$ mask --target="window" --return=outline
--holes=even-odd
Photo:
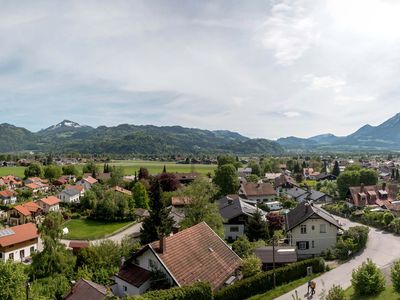
[[[300,233],[302,234],[306,234],[307,233],[307,229],[306,225],[301,225],[300,228]]]
[[[123,286],[124,293],[125,292],[127,292],[127,286]]]
[[[312,246],[310,247],[315,248],[315,243],[316,242],[312,241]]]
[[[239,232],[239,227],[237,226],[234,226],[230,227],[230,232]]]
[[[313,224],[312,226],[312,230],[315,230],[315,226]]]
[[[10,253],[9,256],[9,258],[10,260],[14,260],[14,253]]]
[[[320,233],[326,233],[327,232],[326,225],[327,224],[320,224]]]
[[[31,254],[35,252],[34,246],[30,247],[30,252]]]
[[[305,250],[309,249],[309,242],[307,241],[301,241],[296,243],[299,250]]]
[[[0,259],[2,259],[2,253],[0,251]]]

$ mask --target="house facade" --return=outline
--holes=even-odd
[[[4,205],[12,205],[16,203],[17,199],[17,198],[16,194],[12,191],[8,190],[2,190],[4,191],[0,191],[0,203],[2,203]]]
[[[20,225],[9,228],[0,230],[0,260],[6,261],[9,260],[20,262],[31,255],[38,250],[38,242],[39,236],[37,228],[35,224],[31,223]]]
[[[239,192],[239,195],[247,201],[253,204],[271,202],[276,200],[277,194],[273,186],[269,183],[262,183],[246,182],[241,184]]]
[[[330,214],[324,210],[315,206],[311,203],[307,202],[302,202],[294,209],[286,215],[286,231],[288,240],[290,246],[296,246],[298,255],[300,257],[310,257],[319,255],[324,251],[328,249],[332,249],[336,244],[339,231],[341,228],[337,220]]]
[[[37,203],[45,213],[48,213],[52,211],[59,211],[60,206],[59,208],[60,199],[54,196],[48,196],[50,197],[43,198],[37,201]]]
[[[80,202],[80,198],[84,195],[84,187],[80,185],[76,185],[78,186],[69,186],[64,189],[58,196],[58,197],[62,202],[69,203],[78,203]]]
[[[8,223],[12,226],[20,225],[23,224],[31,222],[36,222],[36,217],[38,217],[41,213],[41,209],[39,205],[34,202],[28,202],[21,205],[18,205],[12,208],[8,213]]]

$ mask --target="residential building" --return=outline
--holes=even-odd
[[[82,278],[75,283],[70,292],[64,299],[67,300],[103,300],[107,298],[113,294],[104,286]]]
[[[224,220],[224,238],[227,240],[234,240],[243,235],[244,235],[246,225],[257,210],[256,207],[247,203],[237,195],[229,195],[218,200],[219,211],[221,215]],[[266,212],[259,209],[259,211],[262,215],[265,221]]]
[[[289,197],[299,202],[307,201],[320,202],[332,202],[333,198],[331,196],[316,190],[308,189],[308,190],[296,187],[289,189],[284,193]]]
[[[60,199],[54,196],[48,196],[50,197],[43,198],[37,201],[37,203],[45,213],[48,213],[52,211],[59,211],[59,203],[61,202]]]
[[[174,173],[174,174],[179,182],[184,185],[192,183],[199,175],[199,173],[195,172],[189,172],[187,173]]]
[[[273,268],[273,264],[275,263],[275,267],[281,267],[298,261],[297,252],[297,248],[292,246],[274,246],[276,247],[268,246],[258,248],[253,251],[255,256],[256,256],[261,260],[262,264],[262,268],[265,272]],[[273,254],[275,250],[275,255]]]
[[[41,209],[39,205],[34,202],[28,202],[21,205],[18,205],[12,208],[8,213],[8,223],[12,226],[19,225],[31,222],[36,222],[36,218],[41,214]]]
[[[0,260],[6,261],[9,260],[20,262],[31,255],[38,250],[38,242],[39,236],[37,228],[35,224],[31,223],[20,225],[0,230]]]
[[[91,176],[86,176],[88,177],[85,177],[76,184],[83,186],[85,190],[89,190],[95,184],[99,181]]]
[[[244,168],[238,168],[238,176],[241,177],[245,178],[246,177],[252,174],[252,168],[248,167]]]
[[[332,249],[336,244],[339,231],[341,227],[337,220],[330,214],[324,210],[306,201],[303,201],[286,215],[286,231],[288,240],[290,246],[296,246],[298,250],[298,257],[309,257],[319,255],[324,251],[328,249]]]
[[[58,197],[62,202],[69,203],[78,203],[80,202],[80,198],[84,195],[84,186],[78,185],[74,186],[67,186],[58,196]]]
[[[132,196],[132,192],[128,190],[118,186],[116,186],[111,189],[115,192],[116,192],[126,195],[130,197]]]
[[[316,176],[320,175],[320,173],[315,171],[313,168],[304,168],[303,171],[303,176],[305,179],[314,180],[316,179]]]
[[[316,175],[314,179],[317,181],[322,181],[326,180],[331,181],[335,180],[338,178],[334,175],[329,173],[321,173],[318,175]]]
[[[285,174],[281,174],[281,176],[276,178],[275,181],[274,186],[278,193],[279,194],[280,194],[285,191],[294,187],[298,187],[299,186],[295,180],[290,176]]]
[[[239,195],[245,199],[249,202],[253,204],[260,203],[271,202],[276,200],[277,194],[273,186],[269,183],[261,183],[247,182],[240,185]]]
[[[172,196],[171,199],[171,205],[177,208],[181,208],[190,204],[192,200],[190,197],[176,196]]]
[[[173,286],[181,286],[190,285],[199,281],[209,282],[213,290],[217,290],[227,284],[235,281],[239,274],[238,270],[241,265],[241,260],[223,240],[204,222],[203,222],[168,237],[164,237],[158,241],[148,244],[132,256],[130,260],[126,262],[115,276],[116,285],[112,287],[114,292],[119,297],[142,294],[150,288],[150,275],[152,270],[158,270],[164,273]]]
[[[2,190],[4,191],[0,191],[0,203],[2,203],[2,205],[11,205],[16,203],[17,199],[16,193],[10,190]]]
[[[371,185],[367,186],[363,185],[350,187],[348,192],[347,199],[350,205],[361,208],[370,205],[377,205],[381,206],[386,204],[388,205],[397,200],[397,191],[398,189],[396,184],[387,185],[385,182],[381,185]]]

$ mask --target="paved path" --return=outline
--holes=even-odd
[[[104,240],[111,240],[118,243],[126,236],[134,237],[138,237],[142,226],[142,222],[138,223],[136,223],[122,231],[112,236],[110,236],[106,238],[95,240],[91,240],[90,242],[91,244],[95,244],[100,242]],[[60,241],[65,244],[67,247],[69,244],[70,240],[66,240],[64,239]]]
[[[297,288],[298,295],[300,299],[320,299],[319,295],[324,288],[327,292],[334,284],[340,286],[345,289],[351,285],[351,279],[352,271],[369,258],[383,270],[386,275],[390,273],[390,265],[396,260],[400,259],[400,237],[389,233],[383,232],[374,228],[370,228],[369,238],[365,249],[351,260],[324,274],[314,280],[317,285],[315,297],[307,297],[307,283]],[[346,219],[335,217],[346,228],[362,224],[352,222]],[[280,300],[293,300],[292,295],[296,294],[294,290],[275,299]]]

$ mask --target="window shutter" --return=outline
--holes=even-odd
[[[307,240],[306,245],[306,249],[309,249],[309,242]]]

